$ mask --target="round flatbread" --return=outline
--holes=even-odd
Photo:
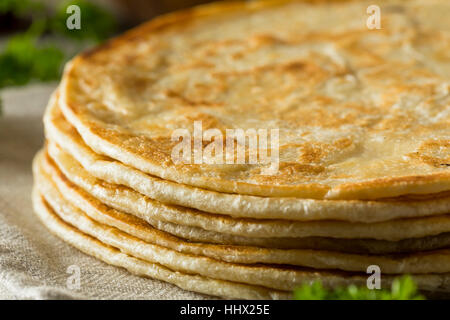
[[[76,159],[90,175],[114,184],[125,185],[155,200],[170,204],[193,208],[212,213],[248,218],[272,218],[302,221],[331,219],[355,222],[378,222],[401,218],[407,218],[443,214],[450,212],[450,197],[442,195],[427,199],[414,199],[406,198],[377,201],[320,200],[287,198],[272,198],[221,193],[176,183],[149,175],[113,159],[95,153],[87,146],[74,128],[64,118],[57,104],[57,92],[50,101],[44,117],[46,135],[48,139],[55,142]]]
[[[104,203],[114,208],[134,215],[149,222],[159,220],[176,224],[201,228],[210,231],[246,237],[281,238],[326,237],[352,239],[372,239],[392,241],[436,235],[450,231],[450,215],[442,215],[419,218],[403,219],[374,223],[353,223],[329,220],[319,221],[304,221],[240,219],[221,215],[215,215],[188,208],[163,204],[147,197],[129,188],[119,185],[113,185],[90,176],[71,156],[56,145],[49,141],[48,146],[49,153],[65,177]]]
[[[364,272],[370,264],[379,266],[383,273],[443,273],[450,272],[450,250],[440,250],[399,255],[372,256],[365,254],[361,255],[319,250],[260,250],[249,248],[240,252],[230,250],[224,254],[223,248],[208,247],[209,251],[215,251],[215,260],[201,256],[192,257],[192,252],[185,254],[154,243],[158,236],[154,234],[152,240],[142,239],[142,235],[148,235],[141,231],[147,229],[142,223],[138,224],[133,218],[104,206],[93,199],[64,186],[58,192],[57,185],[62,187],[62,183],[53,183],[39,167],[39,161],[35,166],[34,172],[39,189],[46,200],[64,220],[108,244],[115,246],[117,240],[112,240],[109,234],[113,233],[124,242],[119,248],[126,247],[125,251],[138,257],[163,264],[172,269],[179,268],[185,272],[197,272],[209,277],[218,277],[222,279],[266,286],[282,290],[292,290],[288,285],[296,286],[302,281],[304,273],[289,265],[295,265],[322,270],[326,269]],[[234,262],[254,263],[259,262],[284,265],[280,268],[266,266],[261,269],[255,265],[247,266],[223,263],[221,256],[225,256],[225,260],[237,253]],[[117,229],[108,227],[102,223],[105,221],[126,232],[112,231]],[[130,230],[137,239],[146,241],[138,241],[128,234]],[[271,283],[272,276],[277,279],[277,283]],[[182,260],[182,265],[178,267]]]
[[[108,156],[134,168],[167,180],[221,192],[262,196],[325,199],[376,199],[411,194],[433,194],[450,190],[450,146],[448,85],[450,70],[442,58],[449,49],[447,19],[442,19],[443,12],[449,12],[450,3],[436,0],[388,1],[379,4],[385,26],[379,30],[371,30],[363,17],[372,1],[319,2],[262,1],[214,4],[157,18],[103,45],[76,57],[67,65],[60,89],[59,103],[67,120],[74,125],[88,146],[98,153]],[[216,159],[204,152],[199,164],[194,164],[195,152],[189,149],[187,162],[177,163],[172,155],[180,140],[173,137],[177,129],[184,130],[186,136],[194,137],[195,122],[202,123],[202,130],[217,129],[223,138],[227,129],[266,130],[267,140],[280,142],[267,148],[243,147],[250,155],[265,150],[279,159],[253,164],[236,162],[236,156],[228,150],[232,164],[206,164]],[[272,175],[265,170],[276,163],[279,169]],[[272,130],[279,130],[279,140],[272,134]],[[223,156],[228,153],[223,143]]]
[[[193,275],[171,270],[156,263],[151,263],[126,254],[111,246],[107,245],[96,239],[83,233],[76,228],[66,223],[60,218],[55,213],[51,208],[43,199],[36,189],[33,194],[33,205],[36,213],[42,222],[51,232],[57,236],[83,252],[112,265],[124,268],[137,275],[153,278],[171,283],[183,289],[214,296],[238,299],[286,299],[290,298],[290,294],[286,292],[282,292],[265,288],[207,278],[197,275]]]

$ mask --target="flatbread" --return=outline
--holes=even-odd
[[[446,248],[450,248],[450,234],[446,233],[435,236],[407,239],[397,241],[393,241],[366,239],[343,239],[319,237],[293,238],[253,238],[228,235],[191,227],[156,221],[149,222],[153,227],[188,241],[226,245],[253,246],[265,248],[298,249],[317,249],[351,253],[372,254],[407,253],[432,250]]]
[[[443,16],[450,14],[450,2],[435,0],[385,1],[380,3],[383,27],[378,30],[368,29],[366,12],[372,1],[356,1],[333,3],[274,2],[260,1],[210,5],[157,18],[101,46],[76,57],[67,65],[60,89],[59,103],[65,116],[92,149],[137,169],[164,179],[221,192],[276,197],[291,197],[321,199],[375,199],[411,194],[433,194],[450,190],[450,98],[448,91],[450,68],[446,62],[449,49],[450,25]],[[192,136],[194,121],[201,121],[204,129],[215,128],[223,132],[227,129],[279,129],[279,170],[273,176],[263,173],[269,164],[246,164],[220,165],[173,163],[171,154],[177,142],[170,139],[175,129],[188,129]]]
[[[125,185],[155,200],[170,204],[193,208],[212,213],[248,218],[272,218],[304,221],[329,219],[356,222],[378,222],[401,218],[406,218],[450,213],[450,197],[442,195],[429,199],[414,200],[406,198],[380,201],[336,200],[321,200],[286,198],[271,198],[221,193],[176,183],[149,175],[113,159],[97,154],[87,146],[74,128],[64,118],[57,104],[57,91],[50,100],[44,117],[45,129],[47,138],[55,142],[76,159],[90,175],[114,184]]]
[[[91,235],[110,245],[117,246],[127,253],[152,262],[158,262],[172,269],[190,273],[194,272],[210,277],[259,285],[282,290],[291,290],[304,281],[304,271],[287,264],[322,270],[326,269],[365,272],[369,265],[378,265],[384,274],[421,273],[443,273],[450,272],[450,250],[439,250],[427,252],[398,255],[372,256],[366,254],[361,255],[318,250],[259,250],[250,248],[241,250],[234,258],[234,262],[242,262],[246,263],[261,262],[284,265],[280,267],[252,264],[248,266],[222,262],[222,256],[228,257],[237,253],[230,250],[224,254],[223,248],[208,247],[210,251],[215,251],[215,260],[209,257],[187,254],[156,244],[154,235],[150,241],[142,238],[144,226],[135,222],[124,214],[108,208],[92,199],[64,188],[59,191],[42,170],[37,162],[34,169],[37,184],[41,193],[47,201],[64,220]],[[114,219],[114,226],[125,232],[104,225],[105,216],[109,226]],[[133,230],[134,235],[129,235],[128,230]],[[114,239],[111,234],[117,235]],[[136,228],[142,230],[136,232]],[[276,279],[276,283],[271,282]]]
[[[66,223],[60,218],[54,212],[43,199],[36,188],[33,193],[33,204],[35,212],[45,226],[54,234],[78,249],[83,252],[112,265],[124,268],[136,275],[148,277],[168,282],[173,284],[183,289],[214,296],[239,299],[287,299],[291,296],[289,293],[272,290],[260,287],[207,278],[197,275],[191,275],[171,270],[156,263],[151,263],[126,254],[116,248],[109,246],[94,238],[81,232],[74,227]]]
[[[68,179],[104,203],[114,208],[134,215],[149,222],[148,218],[189,226],[198,227],[210,231],[248,237],[281,238],[289,237],[293,238],[312,237],[326,237],[352,239],[372,239],[392,241],[436,235],[450,231],[450,215],[442,215],[420,218],[402,219],[376,223],[352,223],[328,220],[320,221],[308,221],[304,222],[283,220],[266,220],[244,219],[213,215],[188,208],[168,205],[152,200],[133,190],[123,186],[110,184],[90,176],[71,156],[56,145],[49,141],[48,146],[49,154],[56,163],[58,167]]]
[[[35,176],[42,190],[51,189],[50,179],[65,197],[71,199],[72,203],[80,208],[93,219],[101,223],[109,225],[149,242],[182,252],[211,257],[229,262],[246,263],[257,263],[288,264],[295,265],[299,264],[296,255],[301,255],[308,251],[268,249],[253,247],[217,245],[188,242],[152,227],[143,221],[135,217],[107,207],[68,181],[60,176],[50,174],[44,171],[41,163],[40,167],[35,169]],[[302,249],[317,249],[333,251],[351,251],[356,252],[358,248],[363,254],[371,253],[373,247],[377,248],[377,241],[361,241],[365,246],[358,244],[358,240],[351,240],[352,243],[342,242],[342,240],[319,238],[315,238],[306,243]],[[446,243],[445,238],[431,239],[420,239],[422,243]],[[403,250],[413,250],[418,251],[423,250],[424,246],[407,247],[403,243]],[[332,247],[330,243],[336,244]]]
[[[35,212],[46,227],[57,236],[83,252],[114,266],[122,267],[135,274],[165,281],[174,284],[183,289],[220,297],[240,299],[290,299],[292,294],[273,290],[269,290],[265,288],[207,278],[196,275],[190,275],[172,271],[157,264],[153,264],[128,255],[81,232],[60,219],[45,202],[36,189],[33,193],[33,204]],[[414,275],[413,278],[421,290],[432,292],[435,294],[439,292],[446,292],[450,290],[450,281],[447,275]],[[326,288],[332,284],[343,285],[354,284],[361,285],[365,284],[365,279],[357,276],[347,276],[317,273],[312,273],[311,278],[319,277]],[[387,276],[382,278],[382,286],[387,287],[392,283],[393,277]]]
[[[198,292],[227,297],[231,288],[236,284],[232,282],[224,281],[225,288],[220,290],[216,288],[222,281],[216,282],[215,279],[206,278],[209,283],[210,289],[205,289],[204,277],[193,275],[183,279],[184,274],[174,270],[175,276],[168,277],[166,268],[158,264],[139,259],[127,259],[130,255],[124,253],[132,251],[138,256],[152,256],[156,253],[143,250],[144,244],[132,243],[139,240],[122,233],[95,223],[90,219],[88,224],[84,218],[80,218],[87,223],[81,223],[81,227],[91,233],[97,233],[102,239],[114,242],[123,252],[116,251],[112,246],[102,245],[111,249],[105,257],[103,250],[99,250],[98,243],[104,244],[94,238],[85,235],[76,229],[62,222],[55,213],[46,215],[53,212],[36,190],[33,195],[35,210],[43,222],[51,231],[78,248],[108,263],[124,267],[135,273],[161,279],[166,281],[165,277],[169,278],[169,282],[174,283],[184,288]],[[312,271],[297,271],[302,278],[302,282],[309,282],[320,278],[326,287],[334,287],[346,285],[351,283],[361,285],[365,284],[365,277],[355,273]],[[439,275],[433,274],[427,275],[413,275],[418,284],[419,288],[429,291],[448,291],[448,274]],[[248,286],[238,283],[238,289],[257,290],[253,293],[245,292],[246,297],[241,294],[239,298],[257,297],[266,299],[270,298],[288,298],[289,294],[256,286]],[[76,217],[84,217],[81,215],[77,215],[73,212],[63,211],[64,218],[71,216],[72,222],[79,221]],[[382,278],[383,287],[388,287],[394,278],[387,275]],[[76,237],[74,233],[80,233],[86,238],[91,239],[90,243],[86,243],[85,239]],[[261,264],[256,268],[265,268]],[[193,285],[203,284],[198,288]],[[236,298],[236,290],[232,290]],[[111,258],[111,250],[114,254]],[[140,267],[136,269],[136,263]],[[274,269],[272,266],[267,268]],[[145,263],[138,264],[142,261]]]

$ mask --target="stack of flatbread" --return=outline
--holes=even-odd
[[[319,279],[324,286],[366,285],[368,266],[379,266],[383,288],[401,274],[411,274],[421,291],[450,292],[450,19],[450,2],[425,0],[417,1],[384,1],[374,8],[369,2],[308,3],[287,1],[214,4],[160,17],[73,59],[67,66],[58,89],[50,100],[44,119],[47,142],[33,163],[35,182],[33,197],[35,212],[51,232],[86,253],[136,274],[169,282],[185,289],[219,297],[259,299],[289,298],[293,289]],[[192,145],[196,121],[217,134],[209,142],[224,141],[228,129],[278,130],[278,148],[269,143],[266,151],[278,156],[276,171],[267,170],[275,163],[219,161],[217,148],[210,158],[205,151],[195,162],[174,161],[173,155],[180,142],[172,136],[179,128]],[[237,150],[223,146],[223,154],[235,161]],[[200,147],[211,145],[203,135]],[[186,154],[195,158],[195,147]],[[247,159],[252,151],[244,146]]]

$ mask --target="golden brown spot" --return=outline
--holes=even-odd
[[[279,166],[279,170],[282,175],[294,175],[303,174],[312,175],[316,175],[323,172],[325,169],[323,166],[317,165],[301,164],[293,162],[282,162]]]
[[[218,103],[204,100],[192,100],[186,97],[179,93],[172,90],[166,90],[165,93],[167,97],[176,99],[180,101],[183,105],[188,106],[194,107],[197,106],[221,106]]]
[[[408,154],[410,157],[414,158],[419,159],[423,162],[434,167],[450,167],[450,140],[429,140],[423,143],[422,143],[417,152]]]

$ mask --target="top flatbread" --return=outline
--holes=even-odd
[[[357,2],[308,4],[296,2],[273,3],[264,1],[238,4],[215,4],[158,18],[94,50],[77,57],[67,66],[61,88],[60,105],[64,114],[92,149],[143,171],[168,180],[223,192],[268,196],[286,196],[321,199],[373,199],[411,194],[431,194],[450,190],[450,21],[450,1],[421,1],[381,2],[381,29],[370,30],[366,24],[370,2]],[[280,129],[280,169],[276,175],[264,175],[262,171],[268,164],[239,165],[173,164],[171,157],[172,149],[178,142],[170,141],[174,129],[187,129],[192,132],[194,121],[202,121],[203,130],[216,128],[222,131],[233,128]]]

